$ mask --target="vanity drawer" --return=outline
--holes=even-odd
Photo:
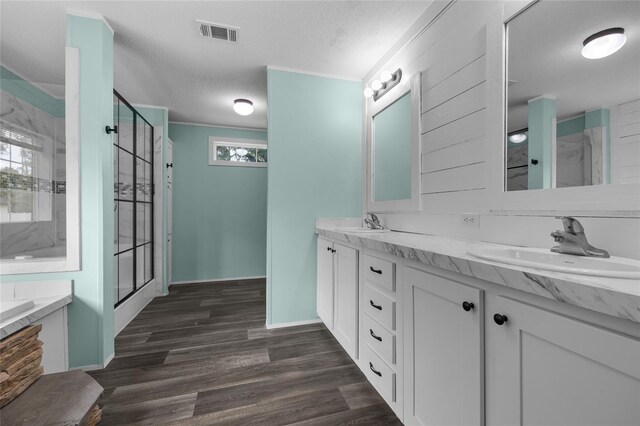
[[[367,255],[364,255],[363,259],[364,265],[364,273],[365,279],[372,283],[379,285],[391,291],[395,291],[395,263],[382,259]]]
[[[384,361],[373,352],[369,347],[365,345],[363,351],[363,364],[364,372],[369,381],[375,388],[387,403],[392,404],[396,399],[396,374],[391,368],[386,365]]]
[[[364,314],[364,318],[363,327],[364,339],[371,349],[385,361],[389,364],[395,364],[396,343],[396,339],[395,335],[379,324],[368,315]]]
[[[378,291],[374,289],[369,285],[365,285],[364,291],[363,310],[373,318],[390,330],[395,330],[395,320],[396,302],[392,299]]]

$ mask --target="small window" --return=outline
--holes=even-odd
[[[239,166],[262,167],[267,167],[267,146],[266,141],[246,139],[233,139],[210,137],[209,142],[209,165]]]
[[[50,191],[51,182],[48,176],[44,176],[36,174],[38,158],[48,154],[44,153],[41,139],[49,139],[42,136],[16,127],[11,127],[3,122],[0,126],[0,175],[1,179],[0,192],[0,223],[17,222],[29,222],[50,219],[50,212],[38,211],[38,200],[43,197],[50,198]],[[42,205],[50,206],[50,202]]]

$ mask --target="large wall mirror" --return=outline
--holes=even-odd
[[[510,192],[539,189],[605,186],[634,186],[640,183],[640,1],[546,1],[535,3],[507,22],[507,92],[505,190]],[[619,49],[605,57],[604,48]]]
[[[0,267],[3,275],[10,274],[79,270],[80,266],[79,193],[79,124],[79,50],[64,46],[64,39],[59,43],[58,60],[51,64],[37,55],[20,48],[20,31],[2,30],[2,53],[0,57],[0,194]]]
[[[411,78],[408,84],[401,84],[374,102],[367,116],[368,166],[369,170],[368,189],[368,210],[374,212],[415,211],[420,209],[419,131],[420,77],[419,73]]]

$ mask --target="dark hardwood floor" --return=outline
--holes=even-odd
[[[285,425],[292,424],[329,426],[346,424],[401,425],[399,420],[367,381],[364,375],[322,324],[267,330],[265,326],[265,280],[246,280],[172,286],[168,296],[154,299],[116,338],[116,356],[106,368],[89,373],[104,387],[102,425],[129,425],[148,424],[203,425],[222,424],[245,425]]]

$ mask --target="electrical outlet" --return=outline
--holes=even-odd
[[[479,222],[480,218],[479,214],[464,214],[461,216],[462,222],[461,220],[461,225],[464,227],[475,227],[475,228],[479,227]]]

